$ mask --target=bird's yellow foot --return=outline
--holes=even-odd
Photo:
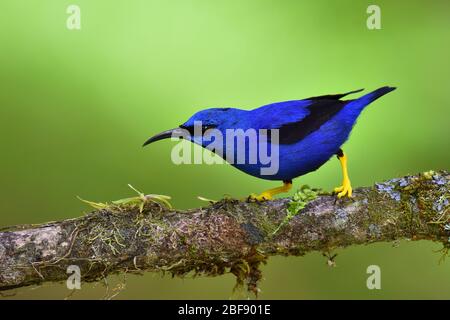
[[[349,179],[344,179],[342,186],[334,188],[334,192],[338,194],[337,195],[338,198],[341,198],[345,196],[352,197],[352,189],[351,184]]]
[[[272,200],[274,195],[285,192],[288,192],[292,187],[292,181],[288,180],[287,181],[283,181],[283,186],[271,189],[268,190],[263,192],[260,195],[252,194],[246,199],[250,202],[261,202],[265,201]]]
[[[249,195],[248,197],[248,201],[251,202],[261,202],[271,200],[273,199],[272,195],[268,192],[267,191],[260,194],[261,195],[253,194]]]
[[[337,156],[340,162],[342,170],[343,177],[343,181],[342,186],[335,188],[334,191],[337,195],[338,198],[342,198],[342,197],[346,196],[350,198],[352,197],[352,189],[350,180],[348,175],[347,164],[347,157],[341,149],[338,150]]]

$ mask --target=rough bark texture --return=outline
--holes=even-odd
[[[441,241],[447,249],[449,242],[449,173],[444,171],[430,172],[391,180],[355,190],[353,199],[338,199],[331,195],[321,195],[306,204],[297,199],[283,199],[259,203],[255,203],[226,199],[206,207],[186,211],[172,210],[152,201],[145,201],[142,212],[137,204],[112,205],[78,218],[39,225],[10,227],[0,231],[0,291],[50,281],[66,281],[68,265],[79,265],[83,281],[96,281],[110,274],[122,272],[165,271],[179,276],[191,272],[216,276],[229,271],[236,275],[239,284],[247,284],[249,290],[256,291],[257,282],[261,277],[258,266],[272,255],[300,255],[316,250],[327,252],[337,247],[401,239]],[[286,216],[296,205],[306,207],[286,221]]]

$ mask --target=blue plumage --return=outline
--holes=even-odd
[[[305,99],[281,102],[266,105],[250,111],[231,108],[215,108],[203,110],[193,115],[182,127],[187,128],[194,126],[194,121],[200,121],[207,127],[213,127],[221,131],[226,138],[226,129],[279,129],[280,134],[279,153],[279,171],[273,175],[262,175],[260,169],[265,166],[259,160],[254,164],[245,163],[241,164],[234,163],[233,166],[244,172],[253,176],[269,180],[289,180],[317,169],[338,152],[341,146],[348,138],[352,128],[361,112],[366,106],[378,98],[395,89],[391,87],[383,87],[357,99],[344,101],[339,99],[347,94],[323,96]],[[195,136],[191,139],[195,143],[205,146],[210,142]],[[227,147],[225,138],[222,150],[215,150],[219,153],[225,154]],[[293,136],[284,143],[285,136]],[[235,143],[235,156],[239,146]],[[272,150],[269,142],[268,150]],[[248,148],[248,144],[242,147]],[[295,140],[296,135],[299,139]]]
[[[193,134],[190,138],[191,141],[206,147],[214,140],[207,129],[214,128],[220,131],[224,138],[221,144],[215,146],[214,152],[224,156],[232,150],[235,158],[227,160],[238,169],[253,176],[269,180],[281,180],[288,184],[294,178],[315,170],[321,166],[333,156],[337,154],[344,169],[344,182],[345,190],[340,195],[347,193],[351,196],[351,188],[346,169],[346,158],[340,148],[348,138],[353,126],[361,112],[371,102],[395,89],[391,87],[382,87],[357,99],[351,100],[340,100],[346,95],[361,91],[354,91],[343,94],[328,95],[304,99],[273,103],[249,111],[233,108],[213,108],[200,111],[179,127],[189,131]],[[250,151],[248,141],[234,141],[233,145],[227,142],[228,129],[240,129],[244,130],[253,129],[257,130],[258,149],[262,148],[270,153],[278,147],[279,157],[278,170],[272,174],[263,174],[261,169],[268,166],[259,156],[253,163],[249,163]],[[144,145],[168,137],[177,129],[166,131],[149,139]],[[247,161],[244,163],[236,163],[238,151],[244,151]],[[278,142],[275,136],[259,129],[278,129]],[[199,134],[194,134],[194,127],[200,121],[203,127]],[[263,199],[269,198],[274,194],[282,191],[276,190],[271,193],[266,193]]]

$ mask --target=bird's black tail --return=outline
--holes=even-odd
[[[374,101],[384,95],[396,89],[396,87],[392,87],[386,86],[380,88],[361,97],[356,100],[360,101],[366,105]]]
[[[385,86],[358,98],[354,100],[347,100],[348,104],[345,106],[346,112],[349,116],[356,118],[361,113],[364,108],[372,102],[386,94],[396,89],[395,87]]]

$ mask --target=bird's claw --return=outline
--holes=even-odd
[[[337,193],[337,196],[339,199],[345,196],[349,197],[350,199],[352,196],[352,189],[351,185],[350,180],[347,179],[343,181],[343,185],[334,189],[334,193]]]
[[[260,194],[261,195],[253,194],[249,195],[247,199],[248,202],[262,202],[272,200],[272,196],[270,193],[264,192]]]

